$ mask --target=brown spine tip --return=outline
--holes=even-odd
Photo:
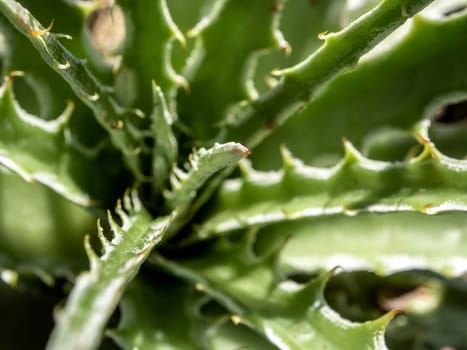
[[[36,30],[31,28],[30,31],[29,29],[31,35],[35,37],[44,35],[45,34],[50,32],[54,24],[54,19],[53,19],[48,27],[42,30]]]
[[[274,13],[278,13],[283,11],[283,4],[276,2],[271,6],[271,12]]]

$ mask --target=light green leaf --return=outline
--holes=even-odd
[[[59,38],[64,35],[52,34],[51,28],[45,28],[29,11],[14,0],[0,0],[0,10],[13,26],[27,38],[40,54],[44,61],[69,84],[72,89],[82,102],[92,110],[97,120],[109,134],[115,147],[122,152],[129,168],[133,171],[134,175],[139,178],[143,177],[139,158],[137,157],[141,147],[141,134],[133,133],[130,126],[131,116],[139,113],[120,107],[112,95],[112,89],[101,84],[85,65],[85,61],[77,58],[60,43]]]
[[[254,150],[252,160],[256,168],[268,170],[277,168],[282,160],[276,151],[280,144],[285,144],[298,157],[307,163],[322,164],[331,164],[340,158],[343,152],[339,142],[344,137],[351,141],[358,149],[364,149],[365,140],[378,132],[390,128],[406,132],[416,123],[424,119],[432,119],[449,104],[467,100],[467,79],[465,75],[457,73],[464,70],[467,59],[467,51],[457,49],[463,45],[463,36],[467,29],[467,14],[463,12],[447,17],[443,15],[443,11],[427,9],[405,24],[362,59],[354,70],[340,76],[321,89],[310,104],[290,118],[286,123]],[[455,142],[458,150],[467,134],[464,130],[457,138],[449,137],[450,142]],[[463,0],[452,2],[451,6],[462,6]],[[430,131],[435,132],[438,126],[434,125]],[[456,129],[462,126],[456,125]]]
[[[385,328],[393,315],[389,314],[378,320],[361,324],[354,323],[341,319],[326,303],[322,295],[322,290],[328,277],[324,275],[303,286],[289,280],[283,280],[276,268],[276,252],[270,252],[263,256],[256,256],[253,251],[254,235],[246,233],[238,241],[221,239],[209,250],[194,258],[183,259],[177,262],[168,260],[159,255],[154,255],[150,258],[151,262],[163,267],[172,273],[196,284],[197,289],[204,291],[229,309],[234,314],[230,317],[234,323],[244,324],[261,334],[279,349],[357,349],[386,349],[383,336]]]
[[[175,208],[185,206],[195,197],[197,192],[212,175],[229,166],[237,162],[241,159],[249,155],[250,151],[245,147],[237,143],[232,142],[223,144],[215,144],[213,147],[208,149],[202,148],[196,151],[189,156],[189,163],[186,165],[188,173],[174,166],[170,179],[172,187],[171,191],[166,193],[167,202],[170,208]]]
[[[355,68],[362,56],[367,53],[385,38],[410,18],[432,2],[431,0],[416,0],[408,2],[397,0],[383,0],[373,9],[342,30],[336,33],[327,33],[323,38],[325,43],[304,61],[290,68],[277,72],[282,78],[281,82],[230,118],[227,132],[220,134],[219,139],[234,139],[252,148],[258,145],[274,130],[281,125],[296,112],[307,107],[318,91],[338,75]]]
[[[463,213],[449,213],[441,215],[425,217],[417,213],[392,213],[390,214],[364,214],[354,217],[323,218],[269,226],[260,231],[261,245],[265,248],[280,244],[288,236],[287,242],[281,254],[281,265],[284,270],[293,273],[312,273],[317,270],[326,270],[340,266],[346,271],[361,270],[369,270],[384,274],[412,269],[429,269],[450,276],[459,276],[467,271],[467,260],[465,252],[467,251],[467,215]]]
[[[169,177],[170,171],[174,164],[176,163],[178,154],[178,145],[172,127],[174,120],[173,114],[170,112],[164,95],[161,88],[153,81],[153,111],[151,115],[152,121],[152,131],[155,136],[155,144],[153,152],[153,170],[152,174],[153,182],[153,190],[160,190],[164,188]]]
[[[181,45],[185,45],[185,38],[172,20],[166,0],[117,0],[125,16],[126,37],[122,53],[122,61],[116,73],[116,94],[125,106],[137,106],[147,113],[151,110],[153,97],[150,83],[154,80],[166,96],[171,113],[175,111],[173,103],[175,88],[187,85],[185,78],[175,72],[171,62],[171,53],[174,42],[178,41]]]
[[[55,328],[49,341],[47,349],[51,350],[64,348],[77,350],[96,349],[99,344],[105,325],[117,306],[126,286],[134,277],[154,246],[160,241],[170,222],[170,216],[154,220],[143,207],[135,191],[124,196],[125,211],[119,204],[116,209],[122,222],[121,226],[115,223],[109,213],[109,223],[113,236],[110,241],[105,237],[102,227],[98,224],[98,235],[102,248],[103,253],[100,257],[96,254],[91,246],[89,236],[85,237],[85,247],[90,263],[90,270],[81,273],[78,277],[64,309],[60,311]]]
[[[209,9],[209,13],[202,17],[201,21],[188,33],[188,37],[195,37],[198,41],[197,48],[193,56],[196,61],[191,70],[189,78],[189,90],[184,93],[180,91],[179,102],[179,112],[181,120],[190,127],[193,134],[197,140],[207,140],[215,135],[221,123],[225,121],[234,105],[242,101],[256,98],[257,93],[252,80],[258,55],[265,50],[278,49],[286,50],[288,46],[278,28],[279,17],[284,1],[261,0],[252,2],[245,0],[215,0]],[[226,137],[222,142],[230,140]],[[215,92],[215,96],[208,93]]]
[[[428,120],[415,133],[424,147],[422,153],[415,158],[402,162],[391,162],[375,161],[365,158],[348,142],[344,142],[346,154],[344,159],[333,168],[319,168],[307,166],[292,157],[284,150],[284,169],[278,172],[259,172],[245,168],[243,178],[226,180],[221,188],[210,213],[201,225],[199,235],[203,237],[249,227],[284,221],[291,221],[303,218],[341,214],[354,215],[363,212],[379,213],[413,211],[431,214],[452,211],[467,211],[467,162],[447,157],[439,152],[428,138]]]
[[[68,124],[74,106],[70,103],[63,113],[56,120],[46,121],[38,118],[28,113],[20,107],[14,97],[11,77],[7,77],[0,89],[0,107],[1,111],[0,124],[0,164],[17,173],[27,181],[37,181],[49,187],[71,201],[88,207],[91,203],[90,196],[71,169],[79,163],[85,168],[92,169],[91,161],[74,149],[69,135]]]

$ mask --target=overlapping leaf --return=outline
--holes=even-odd
[[[465,70],[467,59],[465,50],[458,50],[463,45],[462,38],[467,29],[467,15],[463,11],[450,16],[444,16],[443,8],[435,7],[419,14],[376,48],[373,52],[362,59],[355,69],[337,78],[318,93],[310,104],[290,118],[285,124],[259,146],[252,156],[255,166],[260,169],[270,170],[278,167],[281,161],[279,154],[275,151],[281,144],[285,144],[298,157],[307,163],[328,164],[340,158],[342,153],[340,141],[344,136],[360,149],[364,148],[365,139],[378,132],[389,128],[407,130],[424,118],[432,118],[449,104],[466,100],[467,80],[464,75],[459,73]],[[451,136],[448,140],[455,143],[458,150],[466,136],[465,129],[455,139]],[[458,4],[455,0],[448,8],[462,7],[462,0]]]
[[[214,136],[221,123],[226,119],[230,109],[236,104],[245,100],[251,100],[256,94],[252,81],[257,55],[261,50],[287,48],[287,44],[283,39],[278,27],[280,12],[283,5],[283,0],[263,0],[252,2],[241,0],[218,0],[213,2],[209,13],[202,17],[201,21],[189,32],[188,36],[197,38],[199,42],[194,58],[197,62],[192,69],[189,79],[190,89],[185,94],[181,91],[179,101],[180,119],[190,127],[195,138],[199,140],[205,140]],[[216,98],[212,98],[208,91],[216,92]],[[224,139],[223,142],[235,139]]]
[[[361,324],[352,323],[341,318],[327,306],[322,295],[322,289],[327,278],[323,276],[304,285],[300,285],[288,280],[284,281],[276,267],[276,252],[272,251],[262,257],[253,253],[254,234],[246,234],[241,236],[238,241],[223,239],[218,241],[209,252],[198,256],[177,261],[170,261],[158,255],[151,256],[151,262],[163,267],[172,273],[190,281],[195,284],[199,290],[204,291],[233,312],[231,318],[234,323],[244,324],[263,336],[272,344],[280,349],[328,348],[333,349],[385,349],[383,334],[391,315],[372,322]]]
[[[172,101],[175,87],[187,85],[185,79],[174,71],[171,61],[171,52],[174,41],[184,44],[186,40],[171,18],[166,0],[146,1],[120,0],[116,2],[121,6],[126,22],[126,37],[124,45],[121,64],[118,68],[116,75],[116,91],[119,98],[126,106],[137,106],[147,113],[152,105],[152,95],[151,82],[154,80],[168,98],[171,111],[174,111]]]
[[[124,209],[118,206],[117,211],[122,222],[121,226],[115,223],[109,213],[109,223],[113,236],[110,241],[105,237],[102,226],[98,225],[98,235],[103,251],[102,255],[98,256],[91,246],[89,236],[85,237],[85,247],[90,263],[90,271],[83,272],[78,276],[74,287],[68,299],[65,309],[60,311],[56,326],[48,344],[48,349],[93,349],[98,347],[105,325],[117,306],[126,286],[134,277],[154,246],[160,241],[170,222],[170,216],[154,220],[142,206],[135,191],[124,196]]]
[[[375,212],[379,213],[413,211],[429,214],[467,209],[467,162],[442,155],[428,139],[428,120],[417,131],[420,140],[424,146],[423,152],[413,159],[402,162],[391,162],[373,161],[364,157],[345,140],[346,157],[334,168],[321,168],[309,167],[294,159],[284,150],[284,170],[277,172],[262,172],[246,169],[243,178],[228,180],[223,184],[212,211],[202,225],[200,235],[204,236],[254,226],[283,221],[296,220],[302,218],[341,214],[354,215],[360,212]]]
[[[138,154],[141,150],[142,136],[131,127],[132,117],[140,113],[120,106],[116,101],[110,88],[103,85],[87,67],[85,61],[77,58],[61,44],[59,38],[63,36],[52,33],[50,28],[45,28],[29,11],[14,0],[1,0],[0,5],[0,10],[16,29],[26,37],[40,54],[44,61],[67,82],[78,98],[93,111],[96,119],[109,134],[114,145],[123,155],[127,165],[138,179],[143,177],[143,171]]]

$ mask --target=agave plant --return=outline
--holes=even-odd
[[[467,349],[467,286],[463,275],[467,270],[467,165],[466,156],[467,73],[467,2],[463,0],[250,0],[48,0],[0,0],[0,52],[3,81],[0,90],[0,251],[2,330],[2,349],[183,349]]]

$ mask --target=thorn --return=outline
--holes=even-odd
[[[71,40],[74,38],[70,35],[61,33],[57,33],[56,35],[55,33],[55,37],[58,39],[62,39]]]
[[[84,243],[85,251],[89,261],[90,265],[90,271],[94,271],[98,268],[98,264],[99,258],[92,247],[90,241],[90,237],[89,235],[85,235],[84,239]]]
[[[241,317],[237,315],[231,315],[230,318],[233,324],[235,325],[239,325],[242,321]]]
[[[282,3],[280,3],[276,2],[272,4],[271,8],[271,12],[276,13],[282,12],[284,7]]]
[[[196,283],[195,286],[196,291],[203,292],[206,290],[204,285],[200,283]]]
[[[344,214],[348,216],[356,216],[358,214],[358,210],[349,208],[349,206],[348,205],[344,205],[342,208]]]
[[[35,37],[41,36],[46,34],[50,32],[54,24],[54,19],[53,19],[48,27],[42,30],[38,30],[32,29],[29,30],[31,35]]]
[[[94,102],[98,100],[100,96],[99,96],[98,92],[96,92],[92,95],[88,95],[87,97],[89,100]]]
[[[294,168],[295,167],[295,163],[293,157],[291,153],[285,145],[286,144],[281,144],[280,147],[280,151],[283,162],[283,165],[285,170]]]
[[[429,214],[430,210],[431,210],[437,206],[433,203],[428,203],[426,204],[425,204],[421,210],[421,212],[425,214]]]
[[[235,147],[232,149],[234,153],[239,153],[246,157],[250,155],[252,152],[246,147],[240,144],[237,144],[236,147]]]
[[[18,273],[12,270],[6,269],[0,272],[0,279],[5,283],[9,285],[10,287],[15,288],[17,287],[18,277],[19,279]]]
[[[68,60],[65,64],[59,63],[57,64],[57,68],[61,70],[63,70],[67,69],[71,67],[71,65],[69,61]]]
[[[242,177],[247,178],[250,174],[252,171],[252,167],[250,161],[246,159],[241,159],[238,164]]]
[[[318,39],[323,40],[325,40],[327,36],[330,33],[327,31],[323,31],[325,32],[321,32],[317,35]]]
[[[8,74],[6,78],[6,79],[11,80],[15,77],[24,76],[26,72],[22,71],[16,70],[18,71],[13,71]]]

